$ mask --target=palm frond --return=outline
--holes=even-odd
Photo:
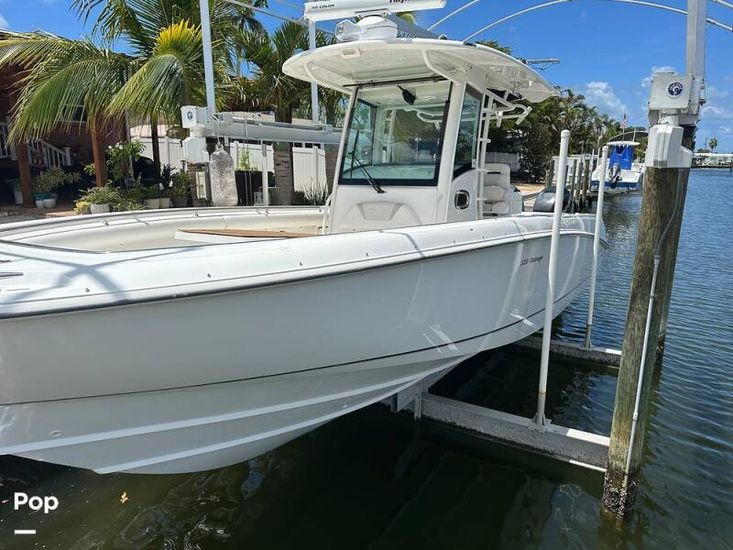
[[[8,39],[0,40],[0,67],[8,65],[18,65],[26,68],[25,76],[19,82],[21,92],[13,113],[14,118],[10,138],[15,141],[45,136],[56,128],[70,129],[75,115],[81,107],[91,122],[103,117],[108,103],[126,80],[131,70],[132,60],[128,57],[97,46],[88,40],[70,40],[39,33],[17,34]]]

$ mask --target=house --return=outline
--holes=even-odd
[[[23,204],[30,207],[33,203],[32,196],[32,177],[52,167],[60,167],[68,170],[74,168],[81,173],[84,165],[93,162],[93,144],[81,107],[75,120],[71,121],[71,129],[55,131],[40,140],[36,140],[20,145],[11,144],[8,140],[8,134],[12,125],[12,113],[19,91],[19,84],[23,75],[23,69],[15,67],[0,69],[0,203],[8,203],[13,201],[12,187],[7,182],[16,178],[21,178],[23,193]],[[111,145],[126,138],[123,125],[118,125],[102,131],[102,146]]]

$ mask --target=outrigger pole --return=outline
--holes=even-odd
[[[574,2],[575,0],[553,0],[520,10],[490,23],[471,34],[462,41],[467,42],[478,36],[488,30],[505,22],[525,14],[548,7],[559,4]],[[687,11],[682,9],[653,2],[642,0],[604,0],[607,1],[637,5],[654,8],[683,15],[687,15]],[[462,6],[430,27],[432,29],[454,15],[481,0],[473,0]],[[733,26],[721,22],[712,18],[706,18],[706,22],[711,25],[733,32]]]

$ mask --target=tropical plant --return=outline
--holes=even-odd
[[[91,203],[84,199],[80,199],[75,202],[74,212],[79,215],[86,214],[90,213],[90,209]]]
[[[171,183],[172,173],[172,168],[170,164],[164,164],[161,169],[159,183],[165,188],[169,187]]]
[[[59,168],[52,168],[33,178],[33,193],[50,193],[59,187],[68,183],[75,183],[79,181],[81,177],[79,173],[67,173]]]
[[[324,205],[327,199],[328,199],[329,191],[327,186],[318,183],[313,180],[312,177],[303,189],[303,197],[306,203],[312,205]]]
[[[185,198],[189,196],[190,192],[190,182],[188,172],[180,171],[172,176],[172,188],[174,197]]]
[[[141,204],[145,197],[145,188],[139,185],[133,185],[121,191],[121,196],[125,199],[131,201],[136,202]]]
[[[119,212],[140,210],[143,209],[142,204],[138,201],[129,198],[121,197],[119,201],[111,204],[111,210],[114,212]]]
[[[248,148],[239,149],[238,168],[239,171],[253,171],[253,167],[251,163],[251,156]]]
[[[177,123],[180,115],[180,107],[185,104],[205,104],[199,0],[74,0],[72,5],[85,20],[96,14],[94,31],[103,41],[111,43],[122,39],[131,49],[135,72],[110,105],[110,112],[146,117],[150,120],[154,162],[159,167],[158,121],[161,116],[168,123]],[[218,99],[221,106],[236,90],[231,84],[230,73],[239,74],[242,60],[241,49],[237,48],[233,38],[242,27],[254,32],[263,33],[264,29],[251,8],[222,0],[210,0],[210,17]],[[254,7],[267,6],[266,0],[253,0]]]
[[[299,50],[304,50],[308,48],[307,30],[301,25],[291,22],[285,22],[271,35],[245,30],[238,33],[236,39],[237,44],[250,63],[251,73],[249,78],[241,78],[240,83],[245,104],[251,108],[274,111],[276,120],[288,123],[292,122],[294,112],[307,96],[309,88],[308,83],[286,76],[282,71],[282,64]],[[277,143],[273,146],[275,158],[275,180],[278,187],[278,196],[280,201],[285,204],[291,204],[294,190],[294,183],[290,168],[293,164],[291,143]]]
[[[159,184],[155,184],[144,188],[144,199],[155,199],[160,197],[160,188]]]
[[[709,141],[709,148],[711,152],[714,152],[715,150],[718,146],[718,141],[716,137],[712,137]]]
[[[90,39],[70,40],[42,32],[8,33],[0,40],[0,69],[11,65],[25,67],[27,71],[17,84],[20,93],[13,112],[13,122],[9,137],[12,141],[20,142],[44,137],[55,129],[70,131],[81,110],[91,133],[95,162],[98,168],[96,176],[98,185],[103,185],[106,179],[102,141],[102,132],[111,119],[108,109],[112,99],[124,84],[130,71],[130,60],[128,56],[114,52],[107,47],[95,45]]]
[[[107,148],[106,155],[106,160],[112,180],[116,183],[124,183],[128,178],[134,175],[130,173],[130,169],[134,161],[138,159],[145,148],[143,143],[135,141],[128,141],[126,142],[119,142],[114,145]]]
[[[55,129],[68,130],[81,110],[92,135],[97,185],[102,186],[107,180],[101,135],[105,128],[129,115],[150,118],[154,160],[159,166],[158,117],[170,122],[178,122],[180,106],[186,103],[205,104],[201,32],[198,24],[198,0],[74,0],[73,5],[85,21],[95,13],[94,35],[96,39],[71,40],[41,32],[25,33],[6,33],[0,41],[0,68],[12,65],[27,68],[26,76],[19,82],[20,96],[15,108],[11,140],[20,141],[43,137]],[[241,58],[236,55],[232,38],[244,22],[250,29],[261,29],[250,8],[233,5],[225,0],[212,0],[211,18],[218,97],[223,103],[235,90],[226,71],[240,66]],[[118,41],[124,42],[129,54],[116,53],[111,46]],[[264,0],[256,0],[255,5],[262,5]]]
[[[119,190],[110,184],[100,187],[95,187],[87,189],[81,196],[80,200],[92,204],[108,204],[112,206],[120,202],[121,198]]]

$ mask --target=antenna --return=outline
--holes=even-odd
[[[415,11],[431,9],[439,9],[444,7],[446,0],[322,0],[313,2],[306,2],[304,6],[304,17],[311,21],[318,21],[348,18],[358,16],[391,14],[408,11]]]

